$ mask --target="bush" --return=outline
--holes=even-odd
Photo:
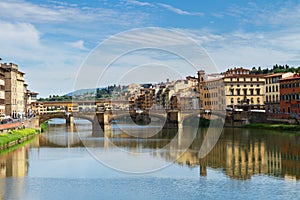
[[[24,129],[9,131],[8,133],[0,134],[0,145],[4,145],[9,143],[13,141],[15,141],[23,137],[24,137],[38,133],[37,132],[37,130],[29,128],[28,129]]]

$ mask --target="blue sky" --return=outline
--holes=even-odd
[[[42,97],[51,94],[65,94],[72,90],[79,69],[90,53],[98,44],[112,35],[135,28],[154,27],[160,27],[177,31],[193,39],[205,49],[220,71],[229,67],[242,66],[250,68],[254,66],[270,67],[274,64],[289,64],[293,66],[300,66],[300,1],[240,1],[236,0],[218,1],[191,0],[181,1],[167,0],[169,1],[103,0],[82,1],[76,0],[57,1],[45,0],[0,0],[0,56],[3,62],[13,62],[19,64],[21,70],[26,72],[26,79],[31,89],[40,93]]]

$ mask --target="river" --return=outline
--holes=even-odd
[[[39,199],[150,199],[298,199],[300,195],[300,133],[286,133],[266,130],[234,129],[225,128],[211,151],[205,156],[200,156],[199,152],[205,136],[205,130],[201,130],[195,135],[189,133],[188,128],[183,129],[181,139],[176,136],[177,131],[168,131],[159,138],[147,139],[138,139],[126,138],[116,126],[111,130],[115,138],[101,138],[92,134],[92,128],[88,121],[82,120],[76,120],[75,126],[66,126],[63,120],[54,119],[49,124],[46,132],[40,135],[22,147],[7,153],[0,154],[0,199],[26,199],[30,200]],[[124,125],[121,130],[137,131]]]

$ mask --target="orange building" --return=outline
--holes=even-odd
[[[281,112],[286,113],[300,113],[300,78],[299,74],[294,74],[294,75],[280,80],[280,108]]]

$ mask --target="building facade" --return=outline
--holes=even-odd
[[[293,75],[294,74],[290,72],[288,73],[279,73],[267,75],[265,77],[265,99],[264,97],[265,108],[266,112],[279,113],[280,111],[280,87],[279,80],[283,78],[286,78]]]
[[[250,70],[241,68],[228,69],[225,73],[224,73],[209,79],[207,75],[206,78],[203,70],[198,72],[200,82],[199,83],[200,96],[201,108],[206,109],[220,110],[231,109],[240,109],[244,110],[255,109],[264,109],[264,89],[265,79],[263,75],[250,74]]]
[[[226,71],[223,79],[225,88],[226,104],[227,108],[248,110],[251,109],[257,109],[261,110],[264,109],[264,87],[265,79],[263,75],[250,74],[250,70],[241,68],[236,68]]]
[[[6,63],[2,64],[1,63],[1,68],[3,68],[5,72],[4,71],[5,81],[4,80],[5,88],[5,114],[14,118],[21,117],[26,115],[26,105],[25,101],[26,97],[25,96],[27,91],[27,87],[24,80],[24,75],[25,73],[19,71],[18,69],[18,65],[11,63],[8,64]]]
[[[5,69],[1,68],[0,69],[0,114],[5,114]]]
[[[283,113],[289,113],[300,114],[300,75],[298,74],[293,74],[295,75],[279,80],[280,86],[280,111]]]
[[[223,81],[224,81],[222,77],[218,78],[214,78],[206,80],[205,83],[201,83],[200,96],[201,99],[202,96],[202,100],[200,99],[200,101],[202,106],[201,108],[205,110],[225,110],[226,106],[225,97],[225,93]]]

